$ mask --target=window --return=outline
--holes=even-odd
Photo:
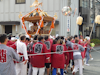
[[[90,6],[90,0],[81,0],[80,2],[82,3],[80,3],[83,8],[91,7]]]
[[[89,4],[85,1],[82,1],[82,7],[86,8],[88,5]]]
[[[90,4],[90,8],[93,8],[93,1],[91,1]]]
[[[16,2],[15,0],[16,4],[25,4],[26,0],[16,0]]]

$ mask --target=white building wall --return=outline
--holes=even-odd
[[[30,5],[36,0],[26,0],[26,3],[24,4],[15,4],[15,0],[1,0],[0,3],[0,21],[20,21],[19,16],[18,18],[19,12],[23,12],[22,13],[23,16],[33,10],[35,7],[30,8]],[[62,12],[61,11],[63,7],[67,5],[67,0],[38,0],[39,2],[43,2],[43,6],[38,6],[50,15],[53,16],[54,16],[55,13],[57,13],[58,17],[57,21],[58,20],[59,20],[59,24],[56,29],[56,32],[60,34],[58,35],[67,36],[67,16],[62,15]],[[76,17],[71,16],[71,32],[72,36],[75,28],[76,23],[76,19],[77,15],[74,16]],[[16,33],[15,28],[13,25],[14,30],[13,28],[13,33],[14,35],[21,32],[23,33],[24,31],[21,27],[23,26],[20,26],[22,25],[18,26],[18,30]],[[74,8],[75,10],[75,7],[78,8],[78,0],[74,0],[74,1],[72,0],[72,6],[71,4],[72,9]],[[76,34],[78,34],[78,30],[77,28]],[[28,28],[28,24],[27,22],[27,26]],[[77,12],[78,14],[78,9]]]
[[[71,35],[73,36],[74,35],[78,35],[79,31],[79,27],[76,23],[76,20],[79,14],[78,10],[79,12],[79,0],[71,0],[71,8],[75,10],[76,7],[77,9],[76,14],[73,18],[73,15],[71,15]],[[75,30],[76,27],[76,32]]]
[[[59,12],[60,18],[60,27],[59,25],[60,29],[60,35],[65,36],[67,36],[67,24],[66,20],[67,22],[67,17],[63,15],[61,11]],[[65,0],[60,0],[60,6],[61,4],[60,9],[60,10],[65,6],[67,5],[67,1]]]

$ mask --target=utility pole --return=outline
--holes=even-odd
[[[68,2],[67,1],[67,6],[70,6],[71,4],[71,0],[67,0]]]
[[[93,19],[95,19],[95,0],[92,0],[93,4],[93,13],[94,11],[93,15]]]
[[[67,36],[71,36],[71,15],[69,16],[67,16],[67,27],[70,27],[70,31],[68,33],[67,31]],[[67,6],[71,7],[70,6],[71,4],[71,0],[67,0]]]
[[[94,11],[93,15],[94,23],[95,21],[95,0],[91,0],[93,1],[93,13]],[[92,30],[94,30],[93,33],[93,38],[95,38],[95,29]],[[94,28],[96,28],[95,22],[94,24]]]

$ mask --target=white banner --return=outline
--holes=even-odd
[[[70,16],[67,16],[67,32],[70,32]]]

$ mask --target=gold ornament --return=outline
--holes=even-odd
[[[30,17],[28,16],[32,13],[30,13],[25,17]]]
[[[33,13],[34,17],[36,15],[36,11],[34,11]]]
[[[47,13],[48,12],[44,12],[43,10],[39,13],[41,13],[41,16],[46,16],[44,15],[49,16]]]
[[[54,18],[57,19],[58,18],[57,13],[55,13]]]
[[[50,16],[46,13],[48,12],[44,12],[46,16]]]
[[[34,7],[32,6],[37,7],[40,5],[42,6],[42,2],[40,3],[39,4],[38,0],[33,1],[35,2],[29,7]]]
[[[18,17],[20,18],[18,19],[21,19],[22,15],[21,11]]]

